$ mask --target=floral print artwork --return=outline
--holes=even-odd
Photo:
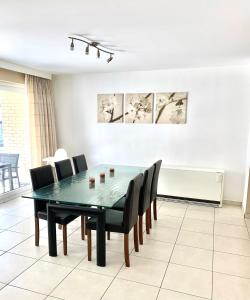
[[[101,123],[122,123],[123,121],[123,101],[124,95],[122,94],[99,94],[98,96],[97,94],[98,110],[98,122]]]
[[[139,93],[135,94],[126,94],[125,113],[125,122],[128,123],[152,123],[153,119],[153,93]]]

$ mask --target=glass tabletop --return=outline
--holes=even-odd
[[[103,165],[99,165],[95,167],[58,182],[32,192],[22,196],[25,198],[31,198],[37,200],[45,200],[51,202],[57,202],[67,204],[72,204],[93,206],[110,208],[120,199],[126,194],[129,182],[140,173],[144,172],[146,168],[133,166]],[[95,178],[95,184],[91,185],[89,182],[89,178]],[[101,180],[100,173],[105,173],[105,180]],[[114,168],[114,172],[110,173],[110,168]]]

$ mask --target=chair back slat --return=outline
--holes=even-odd
[[[134,179],[130,181],[127,192],[125,202],[123,218],[123,224],[125,233],[129,233],[129,232],[133,226],[137,223],[138,217],[139,200],[140,192],[141,187],[143,179],[143,175],[139,173]]]
[[[145,211],[149,208],[151,199],[151,190],[153,178],[155,167],[155,165],[152,166],[146,170],[145,170],[143,178],[143,182],[140,193],[139,205],[139,209],[138,213],[141,217],[143,215]]]
[[[64,160],[55,162],[55,166],[58,180],[60,181],[61,180],[69,177],[73,175],[73,171],[70,159],[66,159]]]
[[[151,192],[151,201],[155,200],[157,196],[158,181],[160,169],[161,167],[162,160],[159,160],[155,163],[154,164],[155,168],[153,178]]]
[[[77,156],[72,157],[75,171],[76,174],[80,173],[78,172],[86,171],[88,168],[85,156],[86,155],[82,154]]]

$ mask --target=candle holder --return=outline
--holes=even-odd
[[[100,183],[104,183],[105,181],[105,174],[106,173],[102,172],[100,174]]]
[[[90,177],[89,180],[89,188],[94,188],[95,186],[95,178],[94,177]]]
[[[109,170],[110,174],[110,177],[114,177],[114,172],[115,172],[114,168],[111,167]]]

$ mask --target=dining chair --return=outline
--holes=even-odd
[[[3,163],[7,163],[11,165],[11,174],[12,180],[15,179],[17,179],[18,187],[20,187],[20,182],[18,170],[19,169],[18,165],[19,159],[19,154],[11,153],[0,153],[0,162]],[[9,169],[7,168],[3,168],[2,171],[1,177],[3,184],[5,190],[5,181],[10,179]]]
[[[72,157],[73,162],[75,171],[76,175],[77,174],[83,171],[86,171],[88,168],[85,156],[86,155],[82,154],[77,156]]]
[[[133,227],[134,235],[134,243],[135,251],[138,252],[139,250],[138,235],[138,225],[137,227],[138,219],[138,212],[140,191],[143,178],[143,174],[138,174],[134,179],[130,181],[125,198],[125,202],[124,211],[122,211],[111,209],[106,209],[106,214],[105,231],[112,232],[123,233],[124,237],[124,256],[126,268],[130,266],[129,251],[129,233]],[[92,248],[91,241],[91,230],[96,230],[96,218],[90,218],[86,224],[87,233],[88,237],[88,260],[91,261],[91,252]]]
[[[42,188],[54,183],[54,179],[53,172],[51,165],[48,165],[40,167],[34,168],[30,170],[30,173],[32,185],[34,191],[38,189]],[[34,204],[35,226],[35,246],[39,246],[40,231],[39,228],[39,219],[47,220],[47,208],[46,206],[48,201],[40,200],[34,200]],[[62,225],[63,231],[63,249],[64,255],[67,255],[67,225],[78,217],[64,212],[60,212],[56,214],[56,223]]]
[[[150,216],[151,194],[151,189],[154,171],[155,169],[155,165],[154,165],[147,169],[146,169],[144,173],[142,186],[140,191],[139,204],[138,210],[139,222],[139,241],[142,246],[143,243],[143,215],[145,214],[146,233],[149,234],[150,232]],[[125,197],[124,197],[118,201],[113,207],[113,209],[124,211]]]
[[[59,181],[60,181],[69,177],[73,176],[73,171],[70,159],[66,159],[64,160],[55,162],[55,167],[58,180]],[[85,216],[82,215],[81,218],[81,237],[83,241],[85,238]]]
[[[154,163],[155,168],[153,178],[151,190],[151,203],[153,203],[153,210],[154,220],[157,220],[157,192],[158,184],[159,174],[162,162],[162,160],[158,160],[158,161]],[[151,208],[150,206],[150,228],[152,227]]]

